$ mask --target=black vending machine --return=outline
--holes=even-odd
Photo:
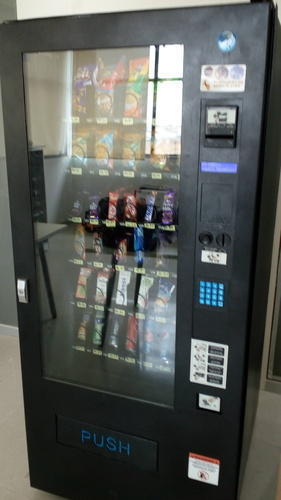
[[[270,3],[96,15],[13,22],[0,26],[1,57],[0,64],[14,251],[27,438],[31,486],[78,500],[237,500],[255,411],[266,308],[278,174],[277,152],[280,106],[271,99],[278,87],[278,66],[274,65],[275,11]],[[32,157],[34,149],[42,152],[42,173],[34,179]],[[44,218],[38,218],[38,206],[44,204]]]

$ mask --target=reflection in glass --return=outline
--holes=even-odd
[[[24,67],[30,164],[39,292],[43,362],[43,372],[46,377],[153,402],[172,406],[174,395],[177,263],[178,195],[181,141],[183,49],[180,45],[29,54],[24,56]],[[44,213],[38,218],[38,205]]]

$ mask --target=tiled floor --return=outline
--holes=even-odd
[[[32,489],[29,485],[24,424],[20,371],[18,340],[16,336],[0,335],[0,500],[54,500],[58,497]],[[276,495],[277,473],[281,451],[281,396],[266,392],[261,392],[258,414],[242,494],[240,500],[277,500]]]

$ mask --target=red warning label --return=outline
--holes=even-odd
[[[220,460],[215,458],[205,456],[193,453],[189,453],[188,468],[188,477],[191,479],[210,484],[217,486],[219,485]]]

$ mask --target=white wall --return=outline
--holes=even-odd
[[[159,8],[172,8],[199,5],[208,5],[236,3],[249,3],[249,0],[240,1],[238,0],[105,0],[101,1],[95,0],[17,0],[17,15],[18,19],[23,19],[54,16],[58,16],[78,14],[83,14],[107,12],[122,11],[141,10]]]

